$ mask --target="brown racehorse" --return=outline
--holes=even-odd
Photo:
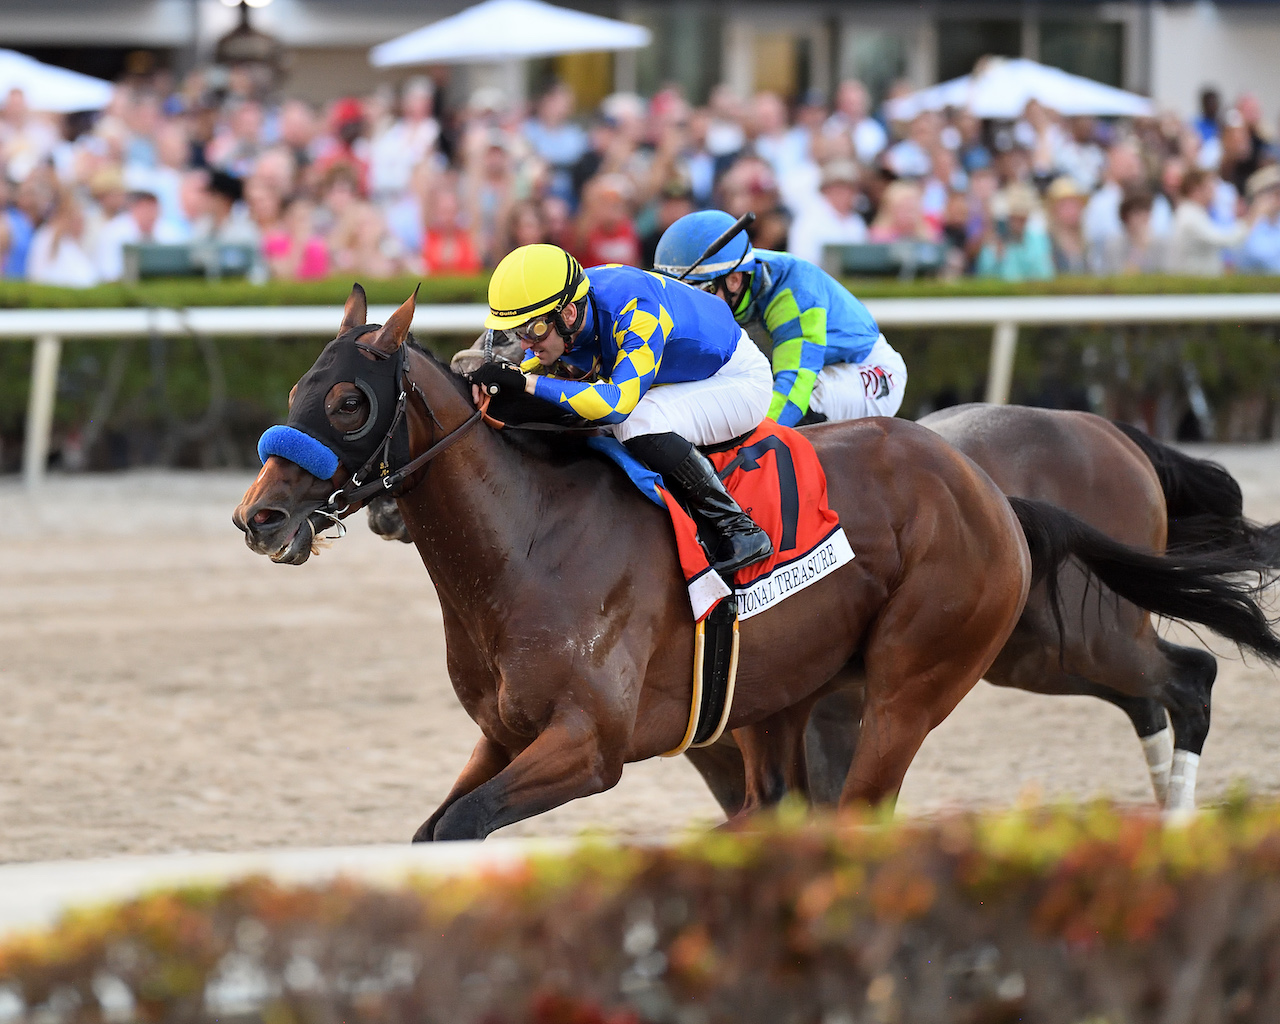
[[[404,481],[398,504],[441,600],[451,682],[483,736],[450,793],[414,839],[482,838],[494,830],[617,783],[624,765],[675,747],[688,724],[693,627],[666,516],[637,495],[619,471],[572,441],[546,441],[477,426],[469,386],[412,345],[405,352],[409,450],[419,459],[441,452]],[[893,797],[920,743],[990,666],[1016,625],[1036,568],[1049,569],[1077,554],[1120,591],[1155,609],[1208,608],[1208,618],[1237,612],[1200,568],[1174,565],[1111,543],[1060,511],[1030,502],[1011,503],[972,462],[926,428],[902,421],[882,420],[833,425],[811,434],[828,476],[830,500],[857,555],[856,561],[743,625],[738,685],[729,725],[746,765],[747,811],[805,783],[803,760],[794,758],[812,705],[828,686],[855,672],[863,688],[862,731],[841,795],[841,804]],[[283,562],[302,563],[311,551],[313,517],[330,507],[347,480],[343,467],[325,481],[273,454],[233,515],[251,549]],[[371,414],[368,394],[350,381],[336,380],[325,396],[323,412],[336,434],[359,434]],[[399,356],[415,309],[412,297],[362,342],[373,356]],[[366,320],[364,294],[357,286],[346,304],[343,335]],[[1241,611],[1240,632],[1253,622]]]
[[[980,465],[1007,494],[1049,501],[1073,513],[1116,540],[1153,550],[1230,550],[1250,547],[1272,567],[1280,567],[1280,525],[1259,528],[1244,519],[1240,486],[1221,465],[1190,457],[1132,428],[1088,413],[1009,406],[965,405],[930,414],[921,420]],[[1042,693],[1097,696],[1123,710],[1143,744],[1158,803],[1180,811],[1194,805],[1195,779],[1183,772],[1170,800],[1168,790],[1176,749],[1199,755],[1206,741],[1216,661],[1207,652],[1170,643],[1157,636],[1147,614],[1126,601],[1100,615],[1096,590],[1085,603],[1085,614],[1069,614],[1064,654],[1043,586],[1033,589],[1016,630],[985,677],[990,683]],[[819,700],[812,712],[806,748],[811,797],[821,803],[836,803],[856,741],[854,693],[845,689]],[[730,739],[717,749],[688,752],[730,815],[740,807],[746,795],[740,757]],[[384,537],[411,541],[393,499],[369,502],[369,527]],[[1064,589],[1083,597],[1084,577],[1078,567],[1064,568]]]
[[[1009,406],[968,405],[943,410],[921,420],[986,470],[1007,495],[1044,500],[1068,510],[1117,541],[1157,551],[1215,550],[1247,572],[1280,563],[1277,526],[1260,528],[1244,520],[1240,487],[1220,465],[1189,457],[1136,431],[1088,413]],[[1034,587],[1016,629],[985,677],[990,683],[1042,693],[1097,696],[1124,710],[1144,744],[1158,801],[1173,812],[1194,807],[1195,777],[1175,750],[1200,755],[1207,735],[1216,660],[1205,651],[1170,643],[1157,635],[1147,611],[1090,586],[1079,566],[1066,566],[1060,578],[1066,640],[1061,640],[1044,584]],[[858,693],[854,686],[822,698],[812,712],[806,747],[811,799],[832,804],[857,741]],[[712,749],[687,752],[730,814],[745,798],[739,755],[726,742]],[[1169,792],[1170,775],[1176,759],[1180,769]]]

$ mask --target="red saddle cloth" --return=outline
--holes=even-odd
[[[812,444],[796,430],[766,420],[735,447],[707,454],[730,493],[757,524],[767,531],[775,550],[771,558],[738,571],[733,582],[740,620],[761,613],[851,561],[855,557],[834,511],[828,506],[826,477]],[[667,505],[673,524],[682,568],[686,578],[695,620],[701,621],[731,590],[711,567],[691,516],[677,502],[668,498]]]

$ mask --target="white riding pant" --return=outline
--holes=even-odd
[[[907,380],[905,362],[881,334],[862,363],[839,363],[828,365],[818,374],[809,405],[810,411],[826,415],[829,421],[835,422],[874,416],[895,416],[902,404]]]
[[[751,431],[766,418],[771,398],[773,379],[769,361],[743,330],[734,352],[726,364],[712,376],[704,380],[657,385],[647,391],[627,418],[606,428],[622,441],[642,435],[674,432],[698,446],[720,444]]]

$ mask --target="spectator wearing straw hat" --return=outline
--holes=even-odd
[[[1245,271],[1280,275],[1280,165],[1271,164],[1260,168],[1246,182],[1246,197],[1257,216],[1240,253],[1240,269]]]
[[[1014,185],[993,197],[992,212],[996,222],[978,257],[976,271],[978,276],[999,278],[1006,281],[1049,280],[1055,275],[1049,236],[1042,227],[1031,222],[1036,206],[1035,193],[1024,185]]]
[[[1087,195],[1071,176],[1063,175],[1053,180],[1045,194],[1048,226],[1055,271],[1060,274],[1081,275],[1087,271],[1087,250],[1082,228],[1082,216]]]
[[[823,165],[821,173],[819,194],[804,210],[791,226],[788,237],[788,251],[801,259],[820,264],[824,245],[861,244],[867,241],[867,225],[855,209],[860,194],[858,166],[850,160],[836,160]]]

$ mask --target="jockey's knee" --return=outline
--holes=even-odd
[[[659,472],[669,472],[684,461],[693,449],[693,443],[676,432],[642,434],[626,439],[623,443],[630,453],[642,462]]]

